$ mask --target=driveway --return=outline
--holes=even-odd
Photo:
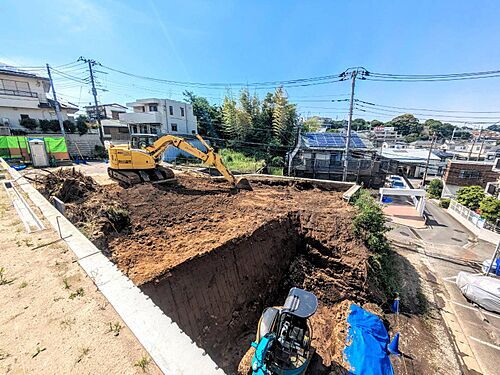
[[[458,354],[466,373],[498,374],[498,358],[500,358],[500,315],[486,311],[471,303],[465,299],[455,283],[456,276],[460,270],[475,273],[480,272],[479,264],[486,259],[490,258],[494,250],[494,245],[483,241],[477,240],[474,235],[459,223],[433,201],[429,201],[426,208],[429,227],[425,229],[416,229],[393,224],[389,225],[394,229],[387,234],[395,244],[418,251],[422,254],[421,262],[426,265],[438,283],[435,291],[442,316],[455,342]]]

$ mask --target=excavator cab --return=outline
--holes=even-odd
[[[258,325],[256,341],[251,344],[256,350],[252,362],[253,375],[295,375],[304,374],[314,353],[314,349],[311,347],[312,329],[308,318],[316,312],[318,304],[316,295],[298,288],[291,288],[285,302],[284,306],[278,307],[271,307],[264,310]]]

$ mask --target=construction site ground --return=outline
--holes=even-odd
[[[49,229],[33,233],[27,233],[2,185],[0,185],[0,236],[1,240],[0,265],[0,303],[2,307],[0,317],[0,373],[7,374],[162,374],[111,306],[80,267],[63,241],[58,241],[58,234]],[[46,229],[51,227],[45,222]],[[38,217],[43,217],[38,210]]]
[[[405,275],[401,280],[407,290],[403,298],[409,302],[404,314],[396,319],[379,308],[384,298],[368,277],[368,249],[352,234],[351,221],[356,210],[342,200],[342,194],[335,185],[321,186],[305,182],[262,181],[253,183],[254,191],[234,193],[224,181],[178,174],[178,183],[173,185],[156,185],[144,184],[125,189],[102,178],[94,178],[107,186],[94,186],[89,190],[86,182],[77,186],[86,192],[67,196],[68,190],[57,184],[37,184],[45,195],[64,195],[66,202],[66,215],[100,248],[169,316],[228,373],[246,373],[251,352],[247,351],[254,337],[258,318],[265,307],[282,304],[290,287],[297,286],[314,292],[321,302],[318,312],[312,319],[317,354],[311,364],[310,373],[341,373],[346,371],[341,349],[345,346],[347,331],[345,320],[350,302],[357,303],[383,317],[392,333],[401,332],[404,350],[411,354],[403,360],[395,360],[393,365],[403,373],[422,373],[459,374],[452,345],[447,335],[443,338],[436,326],[442,323],[434,318],[431,310],[421,307],[427,297],[422,291],[419,273],[401,256],[395,264],[395,272]]]

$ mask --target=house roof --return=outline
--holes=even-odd
[[[59,102],[61,109],[65,109],[69,111],[78,111],[79,109],[77,106],[69,104],[63,103],[59,101]],[[52,99],[48,98],[47,100],[52,108],[55,108],[55,101]]]
[[[0,74],[15,76],[20,77],[29,78],[33,78],[46,81],[50,81],[49,80],[48,78],[39,76],[35,74],[18,71],[14,70],[16,68],[10,67],[5,66],[0,68]]]
[[[117,103],[108,103],[106,104],[101,104],[97,105],[100,107],[113,106],[117,106],[121,107],[126,110],[127,108],[127,107]],[[88,105],[83,108],[93,108],[96,106],[92,105]]]
[[[307,148],[334,149],[345,149],[346,143],[346,133],[320,132],[315,133],[305,133],[301,135],[302,144]],[[355,131],[351,133],[350,147],[354,149],[373,149],[372,143],[364,137],[360,137]]]
[[[429,155],[429,150],[423,149],[394,149],[386,148],[378,152],[379,155],[386,158],[408,163],[417,163],[426,162]],[[431,152],[430,160],[440,161],[440,157]]]

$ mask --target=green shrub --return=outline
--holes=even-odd
[[[39,125],[40,127],[43,132],[47,132],[47,131],[51,130],[51,122],[48,120],[39,120]]]
[[[486,196],[481,202],[479,206],[480,213],[482,217],[491,222],[494,223],[498,220],[500,220],[500,200],[494,197],[490,196]]]
[[[450,198],[442,198],[440,201],[439,206],[446,209],[449,207],[450,203]]]
[[[28,118],[24,118],[20,120],[20,125],[30,130],[34,130],[37,128],[38,124],[37,120],[36,119]]]
[[[443,188],[443,182],[439,179],[433,179],[429,184],[427,190],[428,193],[431,198],[439,199],[441,196]]]
[[[479,186],[469,186],[467,187],[463,187],[458,190],[456,196],[458,203],[459,203],[474,211],[478,209],[482,200],[484,199],[485,195],[483,188]]]
[[[387,296],[393,295],[398,289],[397,276],[394,270],[394,260],[393,253],[384,234],[389,230],[385,225],[386,220],[381,207],[375,200],[366,190],[363,190],[355,197],[354,204],[358,209],[358,213],[353,220],[353,226],[354,234],[362,239],[365,245],[372,253],[369,259],[370,271],[370,276]]]
[[[73,133],[76,131],[76,127],[74,123],[72,121],[68,120],[64,120],[63,123],[64,130],[69,133]]]
[[[54,132],[60,132],[60,128],[59,121],[57,120],[50,120],[50,130]]]
[[[96,145],[95,144],[94,152],[94,156],[97,158],[104,159],[108,158],[108,153],[104,146]]]

